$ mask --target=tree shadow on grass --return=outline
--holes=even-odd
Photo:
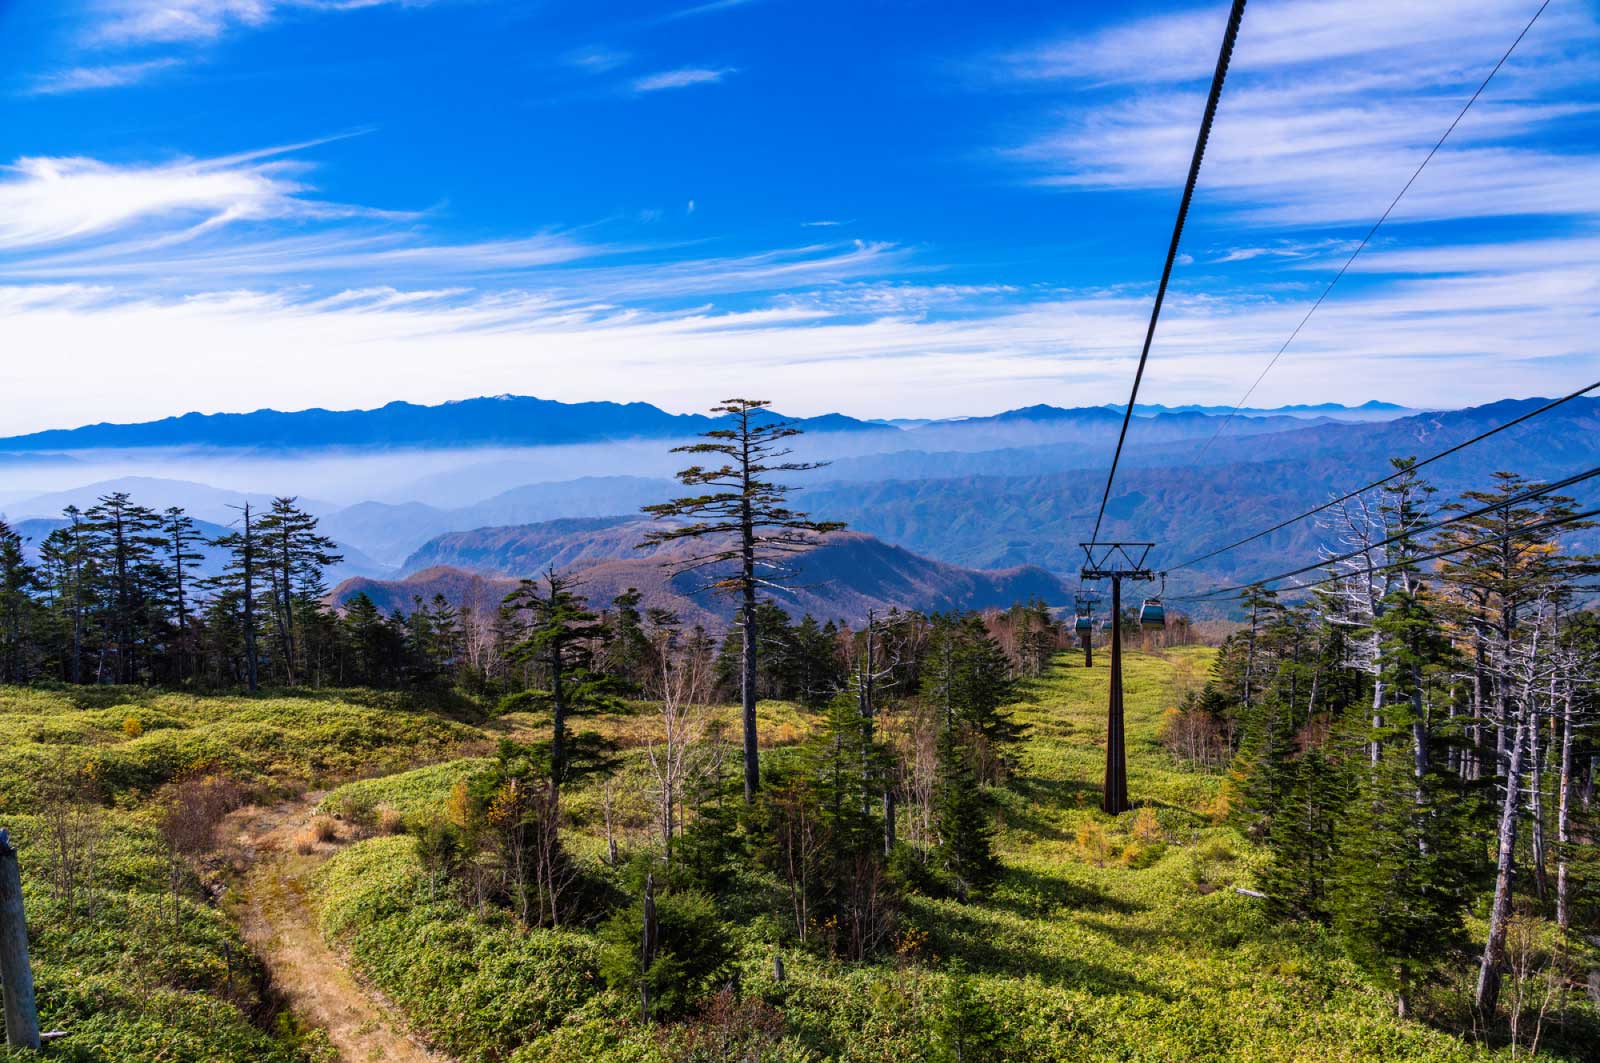
[[[1050,951],[1011,935],[998,934],[991,921],[984,919],[981,907],[954,911],[942,909],[938,923],[930,930],[930,947],[941,956],[961,959],[971,971],[1021,978],[1035,978],[1047,984],[1076,988],[1103,994],[1141,994],[1164,1000],[1171,999],[1165,992],[1144,982],[1125,971],[1060,951]]]
[[[35,689],[48,692],[59,697],[75,709],[93,710],[124,706],[147,706],[155,699],[168,692],[149,687],[105,685],[101,686],[79,685],[60,683],[35,683]]]
[[[1093,886],[1060,878],[1027,868],[1007,867],[999,884],[983,902],[986,907],[1007,911],[1029,918],[1045,918],[1058,910],[1106,912],[1125,915],[1137,914],[1148,910],[1147,906],[1113,895]]]
[[[1172,939],[1173,935],[1165,929],[1151,926],[1128,925],[1090,917],[1080,917],[1076,921],[1079,926],[1112,939],[1120,945],[1130,949],[1141,948],[1148,949]]]
[[[1058,778],[1046,778],[1030,775],[1021,775],[1012,780],[1010,788],[1026,805],[1052,806],[1059,809],[1070,810],[1099,808],[1102,784],[1097,780]]]

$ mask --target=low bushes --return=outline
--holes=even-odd
[[[536,1036],[552,1030],[602,990],[595,938],[571,931],[519,929],[509,918],[479,915],[440,891],[430,897],[412,837],[379,837],[360,842],[334,857],[317,877],[324,935],[347,951],[354,966],[403,1009],[415,1025],[444,1050],[464,1061],[497,1061]]]

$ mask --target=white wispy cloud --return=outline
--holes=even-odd
[[[648,75],[638,78],[631,82],[632,91],[642,94],[719,82],[735,71],[730,68],[711,68],[687,67]]]
[[[335,12],[382,6],[391,3],[419,4],[428,0],[101,0],[92,5],[85,35],[88,43],[99,46],[123,46],[153,44],[201,43],[214,40],[233,30],[262,27],[284,12],[293,10]]]
[[[102,240],[129,235],[152,226],[158,231],[149,237],[158,244],[183,241],[220,227],[267,220],[372,217],[386,212],[314,199],[297,178],[308,166],[282,156],[298,145],[235,156],[144,165],[115,165],[85,157],[25,157],[0,170],[0,253],[89,239]]]
[[[1202,176],[1205,197],[1231,205],[1235,220],[1258,226],[1319,225],[1371,220],[1400,187],[1531,14],[1530,5],[1499,0],[1394,5],[1372,0],[1291,0],[1247,14]],[[1040,185],[1084,189],[1155,189],[1181,184],[1215,54],[1222,13],[1209,7],[1126,22],[1090,35],[1007,55],[1000,66],[1015,82],[1044,87],[1059,84],[1090,101],[1044,121],[1037,135],[1003,153]],[[1505,215],[1600,213],[1600,156],[1589,142],[1556,147],[1563,122],[1591,120],[1600,73],[1591,59],[1600,29],[1589,4],[1549,9],[1402,203],[1397,222]]]
[[[219,158],[119,165],[89,158],[30,158],[0,169],[0,278],[41,282],[115,283],[131,291],[202,291],[267,281],[336,289],[350,277],[379,277],[389,285],[513,284],[564,304],[610,300],[642,302],[728,296],[843,282],[914,269],[907,249],[883,242],[854,241],[818,243],[733,255],[600,239],[573,231],[547,231],[525,236],[466,242],[444,241],[430,234],[426,215],[327,201],[310,182],[313,167],[299,155],[309,145],[293,145]]]
[[[140,83],[154,75],[180,65],[180,61],[171,57],[140,62],[74,67],[45,74],[36,78],[25,92],[34,95],[54,95],[125,86]]]
[[[597,46],[590,46],[567,53],[563,58],[566,64],[587,73],[605,73],[625,65],[630,61],[631,55],[625,51]]]
[[[694,17],[746,6],[757,0],[707,0],[704,2],[678,9],[667,14],[664,18],[671,19],[677,19]]]
[[[1324,260],[1325,256],[1335,253],[1347,254],[1357,246],[1354,240],[1330,239],[1308,241],[1277,240],[1264,244],[1237,246],[1226,249],[1208,261],[1212,264],[1222,264],[1266,258],[1284,260]]]

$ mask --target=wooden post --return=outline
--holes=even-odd
[[[647,873],[643,899],[643,921],[641,951],[641,1017],[643,1022],[649,1022],[649,974],[658,953],[658,928],[653,873]]]
[[[1082,639],[1082,647],[1084,652],[1085,668],[1092,669],[1093,665],[1092,642],[1093,631],[1091,630],[1083,632]]]
[[[32,973],[28,953],[28,936],[23,905],[19,865],[16,851],[10,844],[7,830],[0,828],[0,994],[3,998],[4,1019],[7,1043],[12,1047],[37,1050],[41,1045]]]
[[[1103,789],[1103,810],[1112,814],[1118,814],[1131,809],[1127,786],[1122,667],[1121,662],[1121,575],[1113,575],[1111,579],[1112,587],[1112,628],[1110,652],[1110,688],[1106,744],[1106,760]]]

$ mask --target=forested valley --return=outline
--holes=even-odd
[[[873,611],[862,624],[785,611],[796,552],[841,529],[786,485],[816,466],[788,456],[798,428],[733,399],[680,474],[684,495],[646,508],[665,563],[729,606],[725,630],[690,624],[628,592],[595,602],[568,572],[532,573],[492,612],[437,598],[386,615],[363,596],[336,606],[323,577],[339,550],[291,496],[245,512],[215,543],[227,565],[202,577],[194,522],[111,493],[32,546],[0,524],[0,872],[18,868],[42,1057],[69,1060],[1127,1060],[1596,1059],[1600,1036],[1600,618],[1592,606],[1599,563],[1562,545],[1587,519],[1570,497],[1506,471],[1483,490],[1447,499],[1403,456],[1388,480],[1317,515],[1322,558],[1306,575],[1196,593],[1233,617],[1203,639],[1177,597],[1126,600],[1117,627],[1129,812],[1103,812],[1113,632],[1100,604],[1034,601],[974,612]]]

